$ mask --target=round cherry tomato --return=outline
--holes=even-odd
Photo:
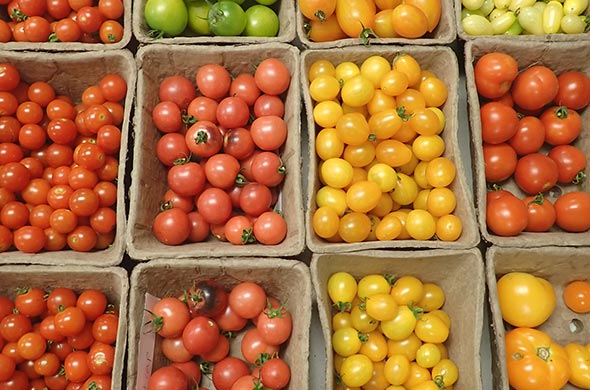
[[[187,378],[181,370],[173,366],[166,366],[158,369],[152,373],[148,383],[148,390],[159,390],[182,389],[188,388],[189,383]]]
[[[523,201],[518,198],[508,191],[503,190],[489,192],[487,196],[486,215],[486,224],[492,233],[502,236],[514,236],[519,234],[526,228],[527,222],[527,209]]]
[[[490,102],[485,104],[481,107],[480,112],[482,131],[482,138],[485,143],[496,144],[508,141],[511,138],[515,135],[518,127],[518,116],[513,108],[498,102]]]
[[[572,183],[577,184],[583,181],[585,177],[585,172],[584,172],[587,162],[585,154],[579,149],[571,145],[560,145],[554,147],[548,152],[547,156],[553,160],[557,165],[559,174],[558,177],[558,182],[563,183]]]
[[[563,294],[563,298],[564,302],[569,309],[577,313],[585,313],[590,312],[590,285],[587,281],[583,280],[575,280],[568,283],[564,289]]]
[[[517,155],[514,149],[507,143],[493,144],[483,144],[483,152],[485,172],[486,181],[493,183],[501,182],[511,177],[516,168],[517,162]]]
[[[212,379],[215,388],[221,390],[231,390],[234,383],[241,377],[249,374],[250,370],[246,362],[236,357],[228,356],[215,364],[213,368]]]
[[[574,191],[561,196],[555,201],[556,217],[556,222],[559,227],[570,232],[583,232],[590,229],[590,218],[586,217],[590,214],[590,195],[584,192],[578,191]]]
[[[581,110],[589,103],[590,89],[590,78],[584,73],[576,71],[567,71],[557,76],[559,86],[558,93],[554,99],[554,102],[561,107],[562,105],[575,110]]]
[[[280,60],[276,58],[268,58],[261,61],[257,67],[254,76],[256,84],[263,93],[271,95],[279,95],[287,91],[290,84],[291,78],[289,70],[285,64]]]
[[[191,231],[191,224],[186,212],[178,208],[172,208],[161,212],[155,217],[152,228],[155,236],[161,242],[167,245],[178,245],[184,242],[188,238]]]
[[[519,120],[516,132],[508,142],[514,149],[518,155],[524,155],[538,152],[541,147],[542,147],[545,140],[545,128],[542,121],[538,118],[534,116],[525,116]]]
[[[536,194],[538,195],[528,197],[522,200],[527,205],[528,217],[528,222],[525,231],[538,232],[548,231],[554,224],[556,220],[556,212],[553,204],[541,194]]]
[[[552,188],[557,182],[559,174],[557,164],[550,158],[545,155],[538,153],[533,153],[520,158],[516,166],[514,177],[519,187],[527,194],[532,195],[546,191]]]
[[[558,93],[559,86],[557,77],[553,71],[544,65],[536,65],[526,69],[517,76],[513,83],[511,90],[514,101],[517,106],[526,110],[536,110],[540,109],[552,101]]]
[[[562,145],[572,143],[580,134],[582,127],[582,122],[580,116],[576,111],[563,106],[555,106],[547,109],[542,113],[540,117],[545,129],[545,142],[551,145]]]

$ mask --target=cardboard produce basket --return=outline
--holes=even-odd
[[[131,276],[131,287],[129,321],[129,346],[127,368],[127,389],[134,389],[141,380],[147,381],[154,370],[167,364],[167,361],[159,349],[160,337],[155,338],[155,353],[140,361],[153,361],[153,369],[138,370],[138,364],[142,356],[138,355],[140,336],[144,333],[142,326],[146,293],[162,298],[169,296],[177,296],[196,282],[212,279],[223,285],[227,291],[243,281],[257,282],[269,296],[275,297],[285,304],[292,317],[293,326],[291,335],[280,355],[290,367],[292,373],[289,388],[305,390],[309,388],[309,331],[311,320],[312,286],[309,269],[305,264],[298,261],[273,258],[224,258],[220,259],[192,259],[172,260],[158,259],[136,265]],[[230,356],[241,357],[239,344],[233,344],[240,339],[234,339],[230,346]],[[210,385],[210,380],[203,376],[201,386]]]
[[[459,74],[457,58],[451,49],[446,47],[397,46],[381,47],[375,46],[368,48],[344,48],[324,50],[308,50],[303,52],[301,66],[303,99],[305,104],[308,135],[308,141],[309,163],[307,180],[306,221],[307,246],[315,253],[342,252],[382,248],[448,248],[462,249],[475,247],[480,239],[476,221],[472,197],[468,189],[462,155],[466,152],[460,150],[458,140],[458,86]],[[359,65],[367,58],[373,55],[381,55],[391,61],[398,53],[406,53],[411,55],[420,63],[422,70],[430,70],[446,84],[448,92],[448,98],[442,109],[446,119],[445,127],[441,135],[445,142],[445,151],[443,155],[453,161],[456,167],[456,178],[449,187],[456,196],[457,204],[454,214],[461,219],[463,227],[462,235],[457,241],[449,242],[430,240],[425,241],[413,240],[371,241],[359,243],[331,243],[319,237],[313,232],[312,217],[316,209],[315,194],[320,187],[317,168],[319,159],[315,151],[315,138],[318,130],[313,118],[313,103],[309,93],[308,69],[316,60],[325,59],[337,64],[346,61],[351,61]]]
[[[17,251],[12,251],[0,253],[0,264],[5,263],[43,264],[52,265],[77,264],[104,266],[116,265],[120,263],[125,249],[126,214],[125,207],[126,190],[124,185],[127,159],[128,131],[134,96],[136,72],[133,56],[127,49],[117,51],[110,51],[78,53],[44,53],[4,51],[0,53],[1,60],[12,64],[19,69],[22,80],[29,83],[36,81],[45,81],[52,85],[58,94],[62,94],[79,99],[86,88],[97,83],[106,75],[113,72],[124,78],[127,83],[127,91],[124,103],[124,119],[121,125],[121,142],[119,154],[117,197],[116,211],[117,215],[117,225],[115,241],[105,250],[82,253],[70,250],[65,250],[54,252],[43,252],[36,254],[27,254]]]
[[[590,231],[579,233],[569,233],[554,227],[548,232],[538,233],[524,232],[517,236],[511,237],[504,237],[496,235],[489,231],[486,224],[486,182],[483,155],[480,112],[480,103],[474,80],[474,68],[476,63],[484,54],[497,51],[511,55],[517,61],[520,71],[534,64],[542,64],[549,67],[558,75],[565,71],[580,71],[586,74],[590,71],[590,66],[587,60],[589,52],[587,43],[581,42],[573,42],[545,45],[540,49],[538,43],[527,41],[503,40],[496,38],[484,39],[468,41],[465,46],[465,68],[470,129],[471,133],[473,174],[476,197],[479,227],[485,240],[500,246],[525,247],[590,245]],[[579,112],[583,123],[583,127],[579,137],[572,144],[584,151],[588,151],[590,147],[590,134],[588,130],[588,125],[590,118],[590,108],[586,107]],[[564,194],[576,190],[590,192],[590,183],[586,180],[580,185],[568,185],[558,184],[557,188]],[[506,181],[501,183],[503,188],[509,190],[515,195],[522,199],[526,196],[516,184],[512,177]],[[586,164],[585,174],[590,175],[590,165]],[[550,191],[546,197],[555,202]],[[544,146],[540,152],[547,151]]]
[[[457,34],[461,40],[467,41],[472,40],[487,39],[495,37],[510,41],[536,42],[536,44],[543,45],[552,42],[576,42],[582,40],[586,40],[590,39],[590,35],[586,32],[578,34],[571,34],[561,33],[538,35],[529,34],[523,35],[508,35],[510,34],[477,36],[468,34],[464,31],[462,24],[462,10],[463,8],[461,0],[454,0],[454,9]],[[581,14],[586,16],[590,15],[590,8],[588,8]]]
[[[564,289],[568,282],[575,280],[587,280],[590,263],[590,257],[584,248],[545,247],[541,248],[505,248],[493,246],[486,252],[486,276],[491,314],[490,338],[492,342],[492,369],[495,389],[509,390],[506,361],[505,334],[510,327],[503,321],[498,301],[497,280],[503,275],[509,272],[526,272],[546,279],[553,285],[556,296],[556,304],[555,309],[549,319],[537,328],[547,333],[553,341],[564,347],[569,343],[575,343],[586,345],[590,336],[590,314],[576,314],[565,306],[562,296]],[[579,388],[569,384],[562,388],[568,390],[575,390]]]
[[[485,283],[483,262],[480,252],[475,249],[465,250],[399,251],[365,251],[343,254],[313,254],[311,268],[312,281],[317,300],[320,321],[325,342],[326,364],[326,389],[334,389],[332,334],[332,323],[331,318],[333,310],[327,290],[327,282],[333,273],[345,271],[351,274],[358,280],[364,276],[371,274],[384,274],[395,275],[399,277],[409,275],[417,277],[423,282],[436,283],[443,289],[446,299],[442,309],[449,314],[451,321],[450,335],[445,344],[448,349],[449,358],[457,365],[459,373],[458,381],[452,387],[456,390],[482,390],[480,359],[480,349],[483,321]]]
[[[184,44],[203,44],[207,45],[220,44],[242,45],[243,44],[280,42],[285,43],[293,41],[296,35],[295,28],[295,5],[293,1],[285,0],[279,0],[270,7],[276,12],[279,19],[279,30],[276,37],[234,36],[197,36],[187,28],[184,33],[180,36],[175,37],[153,38],[149,35],[150,29],[145,20],[144,14],[144,10],[147,0],[138,0],[133,2],[133,34],[140,43]]]
[[[121,40],[115,43],[107,44],[101,42],[95,43],[73,42],[20,42],[12,41],[1,44],[1,49],[5,50],[24,51],[22,50],[33,51],[64,52],[75,51],[93,51],[116,50],[125,48],[130,42],[132,34],[132,0],[123,0],[124,14],[118,21],[124,27],[124,32]],[[5,9],[0,14],[0,18],[6,21],[10,20],[6,14],[6,6],[1,6]],[[96,0],[95,5],[98,3]]]
[[[428,46],[435,45],[447,45],[452,43],[456,40],[457,34],[453,0],[441,0],[441,14],[439,22],[436,28],[430,33],[425,34],[423,37],[414,39],[404,38],[369,38],[369,44],[420,45]],[[304,47],[312,49],[322,49],[363,45],[363,41],[359,38],[349,38],[332,41],[322,42],[315,42],[310,40],[306,26],[307,20],[301,12],[297,3],[296,16],[296,23],[297,37]]]
[[[14,300],[14,289],[21,287],[38,287],[48,292],[57,287],[71,288],[78,294],[87,289],[94,289],[99,290],[105,294],[109,303],[114,305],[119,311],[119,316],[114,365],[112,371],[112,389],[117,390],[123,389],[123,379],[124,359],[126,351],[127,333],[127,310],[129,285],[127,273],[124,269],[116,267],[68,266],[59,267],[36,265],[1,265],[0,270],[0,296],[5,296]]]
[[[128,225],[128,250],[131,257],[140,260],[162,257],[167,258],[238,256],[289,256],[301,253],[304,247],[304,231],[301,180],[301,170],[299,65],[298,49],[289,45],[276,43],[251,46],[220,47],[216,46],[177,46],[151,45],[140,48],[137,56],[138,66],[137,109],[135,113],[135,140],[134,161],[138,162],[131,173],[132,181],[130,192],[131,201]],[[285,63],[291,74],[291,84],[286,94],[284,119],[288,127],[288,136],[280,156],[288,171],[282,186],[282,213],[287,223],[287,236],[283,242],[275,246],[266,246],[259,244],[239,246],[210,237],[208,241],[177,246],[168,246],[161,243],[152,233],[152,222],[158,211],[167,187],[166,181],[167,169],[154,154],[160,135],[152,123],[151,110],[158,102],[158,88],[161,81],[167,76],[179,74],[193,80],[199,66],[208,63],[222,64],[235,76],[242,72],[254,72],[254,66],[265,58],[276,57]]]

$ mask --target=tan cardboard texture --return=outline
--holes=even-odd
[[[563,291],[568,282],[575,280],[587,280],[590,263],[590,257],[584,248],[545,247],[541,248],[505,248],[493,246],[486,252],[486,278],[491,315],[490,339],[492,340],[492,369],[495,389],[504,390],[509,390],[505,353],[505,332],[513,327],[503,322],[498,300],[497,281],[502,275],[511,272],[526,272],[546,279],[553,285],[556,296],[556,308],[548,320],[537,328],[545,332],[556,342],[562,346],[572,342],[586,345],[590,336],[590,314],[577,314],[567,308],[564,303],[562,297]],[[574,333],[570,331],[570,322],[575,319],[581,321],[583,326],[578,332]],[[580,389],[569,384],[562,388],[568,390]]]
[[[57,287],[71,288],[78,294],[87,289],[94,289],[99,290],[105,294],[109,303],[113,303],[119,311],[119,317],[114,365],[112,371],[112,390],[122,390],[124,359],[126,350],[127,332],[127,310],[129,283],[127,273],[124,269],[116,267],[67,266],[60,267],[35,265],[2,265],[0,269],[0,296],[5,296],[14,299],[14,289],[20,287],[38,287],[48,292]]]
[[[408,45],[422,45],[426,46],[437,45],[446,45],[456,41],[456,24],[455,20],[453,0],[441,0],[441,14],[439,22],[436,28],[431,33],[427,33],[424,37],[413,39],[398,37],[400,38],[369,38],[369,44]],[[296,15],[296,24],[297,36],[304,46],[311,49],[323,49],[363,45],[361,38],[349,38],[325,42],[315,42],[310,40],[305,25],[307,21],[301,12],[297,3]]]
[[[471,146],[474,183],[474,192],[476,196],[476,205],[478,222],[483,238],[487,241],[500,246],[522,247],[590,245],[590,231],[579,233],[569,233],[555,227],[548,232],[537,233],[525,232],[513,237],[504,237],[496,235],[487,229],[486,220],[486,195],[487,191],[484,167],[480,114],[480,104],[474,80],[474,67],[476,63],[484,54],[497,51],[511,55],[516,59],[520,71],[534,64],[542,64],[553,70],[557,75],[570,70],[581,71],[587,74],[590,72],[590,65],[587,60],[590,50],[588,43],[580,42],[564,42],[559,44],[539,46],[539,42],[506,40],[496,38],[482,39],[467,42],[465,46],[465,68],[470,127],[472,147]],[[582,120],[583,127],[579,137],[572,144],[584,151],[588,151],[590,147],[590,134],[588,130],[588,124],[590,120],[590,108],[586,107],[579,112]],[[586,180],[580,185],[566,185],[558,184],[558,188],[564,193],[576,191],[590,192],[590,183]],[[512,178],[499,184],[521,199],[526,197]],[[556,199],[551,191],[546,193],[546,197],[554,203]],[[590,173],[590,165],[588,163],[585,170],[587,177]],[[546,147],[542,147],[541,152],[547,151]]]
[[[228,291],[242,281],[257,282],[269,296],[275,297],[285,304],[292,317],[293,327],[291,335],[280,355],[289,364],[292,375],[289,388],[304,390],[309,389],[309,330],[311,319],[312,286],[309,269],[305,264],[298,261],[273,258],[223,258],[211,259],[155,260],[137,265],[134,269],[131,278],[129,345],[127,371],[127,389],[136,389],[137,376],[146,374],[137,371],[138,343],[142,330],[142,321],[144,306],[144,298],[146,292],[161,298],[180,295],[184,289],[190,288],[195,282],[212,279],[222,284]],[[153,370],[167,364],[166,360],[159,350],[159,340],[157,336]],[[230,355],[241,357],[239,345],[232,343]],[[211,386],[210,381],[204,375],[202,386]]]
[[[97,43],[71,42],[16,42],[16,41],[1,43],[2,50],[27,51],[65,52],[74,51],[82,52],[85,51],[94,51],[117,50],[125,48],[130,42],[132,34],[132,0],[122,0],[124,8],[124,13],[122,17],[122,21],[118,20],[124,29],[122,38],[119,42],[107,44],[101,42]],[[2,18],[8,22],[8,18]]]
[[[232,47],[149,45],[140,49],[137,56],[138,70],[137,108],[135,112],[135,134],[134,167],[131,174],[130,207],[128,226],[128,250],[131,257],[140,260],[160,257],[167,258],[238,256],[290,256],[302,253],[304,245],[304,231],[301,182],[300,107],[300,98],[298,68],[299,58],[297,49],[291,45],[274,43],[251,46],[237,46]],[[256,244],[239,246],[210,237],[208,241],[177,246],[168,246],[161,243],[152,233],[152,222],[158,212],[167,186],[166,182],[167,168],[155,156],[154,151],[161,135],[152,123],[151,110],[158,102],[158,88],[161,81],[167,76],[180,74],[194,80],[198,66],[209,63],[223,64],[235,76],[242,72],[254,72],[254,67],[265,58],[276,57],[284,62],[292,75],[290,87],[286,95],[284,119],[288,127],[288,136],[280,156],[288,171],[282,186],[282,213],[288,225],[287,236],[283,242],[275,246]]]
[[[334,389],[332,337],[332,325],[331,316],[333,311],[327,291],[327,283],[331,274],[342,271],[350,272],[357,280],[369,274],[386,274],[400,276],[412,275],[424,282],[437,283],[444,291],[446,299],[442,309],[449,314],[451,321],[450,335],[445,344],[448,349],[449,357],[458,367],[459,379],[453,386],[453,390],[482,390],[480,360],[480,348],[483,320],[485,281],[482,257],[478,249],[464,250],[398,251],[365,251],[343,254],[313,254],[311,268],[312,281],[317,300],[319,315],[325,343],[326,363],[326,389]]]
[[[12,263],[45,264],[52,265],[75,264],[107,266],[120,264],[125,248],[126,215],[125,210],[125,178],[128,144],[128,134],[132,107],[134,100],[136,73],[135,64],[132,54],[127,50],[115,51],[92,52],[82,53],[50,53],[16,52],[6,51],[0,52],[0,56],[4,61],[14,65],[19,69],[21,77],[25,82],[45,81],[52,85],[58,94],[64,94],[80,101],[82,93],[87,87],[97,83],[106,75],[110,73],[116,73],[125,79],[127,83],[127,94],[123,103],[125,107],[124,118],[121,128],[121,140],[117,181],[117,225],[115,241],[105,250],[84,253],[68,250],[30,254],[14,251],[0,253],[0,263]]]
[[[464,249],[476,246],[480,238],[476,223],[472,197],[468,190],[465,171],[457,137],[459,124],[458,117],[458,100],[457,81],[459,77],[457,58],[450,48],[442,47],[398,46],[383,47],[375,46],[359,48],[346,48],[322,50],[308,50],[303,52],[301,63],[301,77],[303,99],[305,104],[308,136],[309,165],[307,179],[306,222],[307,245],[315,253],[344,252],[382,248],[445,248]],[[443,155],[453,161],[456,167],[456,177],[450,187],[457,199],[457,205],[454,214],[461,219],[463,230],[461,237],[456,242],[446,242],[435,240],[420,241],[416,240],[371,241],[359,243],[330,243],[316,236],[311,225],[312,216],[316,209],[315,194],[320,187],[317,169],[319,159],[315,152],[315,138],[318,130],[313,118],[313,103],[309,93],[308,69],[316,60],[325,59],[337,64],[346,61],[351,61],[359,65],[367,58],[373,55],[381,55],[391,61],[399,53],[411,54],[420,64],[422,69],[431,71],[446,84],[448,92],[448,98],[442,109],[446,119],[446,125],[441,135],[445,142],[445,151]]]
[[[221,44],[228,44],[237,45],[257,43],[267,43],[276,42],[288,43],[294,40],[296,35],[295,22],[295,6],[294,1],[288,0],[279,0],[271,7],[276,12],[279,19],[279,30],[276,37],[223,36],[197,36],[187,28],[184,33],[180,36],[172,38],[168,37],[156,39],[149,36],[150,29],[144,17],[144,10],[147,0],[137,0],[133,2],[133,34],[140,43],[184,44],[202,44],[206,45]]]
[[[486,39],[494,37],[499,39],[511,41],[534,42],[541,45],[553,42],[576,42],[582,40],[586,40],[590,39],[590,35],[586,32],[578,34],[568,34],[562,33],[538,35],[529,34],[513,35],[509,34],[477,36],[467,34],[462,27],[462,0],[454,0],[454,19],[456,23],[456,29],[458,37],[464,41]],[[581,14],[588,16],[590,13],[590,8],[588,8]]]

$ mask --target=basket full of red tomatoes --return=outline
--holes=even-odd
[[[3,1],[0,6],[0,40],[3,50],[81,51],[120,49],[125,47],[131,39],[131,0],[88,0],[56,1],[17,0],[13,1]]]
[[[121,262],[125,244],[124,236],[126,223],[124,182],[127,150],[127,133],[135,83],[135,66],[131,54],[126,51],[106,51],[102,53],[19,53],[6,51],[2,53],[2,115],[0,129],[2,150],[0,230],[2,234],[2,250],[0,263],[59,264],[115,265]]]
[[[135,167],[132,173],[129,231],[129,254],[136,259],[206,256],[250,255],[271,256],[299,254],[303,249],[304,237],[301,182],[300,109],[297,49],[283,44],[265,44],[245,47],[195,47],[150,45],[140,50],[138,57],[141,69],[138,82],[138,103],[135,121]]]
[[[549,245],[587,245],[590,226],[590,191],[586,177],[589,173],[588,156],[590,81],[581,42],[547,46],[540,54],[535,44],[514,41],[502,42],[492,41],[469,43],[466,47],[466,69],[476,188],[479,225],[485,239],[498,245],[531,247]]]
[[[179,390],[197,387],[222,389],[241,388],[308,388],[309,327],[311,319],[312,289],[309,268],[301,262],[276,258],[225,258],[209,259],[153,260],[136,266],[131,276],[130,321],[127,388],[169,389],[172,382]]]

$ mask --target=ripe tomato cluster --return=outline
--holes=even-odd
[[[557,75],[549,68],[541,64],[532,66],[520,72],[516,60],[508,54],[494,52],[482,56],[475,65],[475,81],[479,95],[486,100],[481,103],[480,114],[482,128],[483,154],[486,181],[490,184],[497,185],[513,180],[526,198],[521,200],[506,189],[489,192],[487,198],[486,219],[488,227],[494,234],[505,236],[515,236],[523,231],[542,232],[550,230],[554,225],[567,232],[582,232],[590,229],[590,195],[582,190],[581,185],[586,177],[587,152],[577,147],[575,142],[580,135],[583,128],[579,110],[585,109],[590,100],[590,80],[586,74],[576,71],[568,71]],[[568,192],[557,196],[554,204],[546,195],[556,186],[567,186]]]
[[[115,307],[110,303],[103,292],[92,289],[83,290],[79,294],[70,288],[58,287],[48,292],[38,287],[17,289],[14,300],[0,295],[0,345],[2,349],[0,356],[0,389],[74,389],[89,390],[94,389],[111,390],[111,375],[115,359],[115,346],[117,339],[119,314]]]
[[[117,189],[118,163],[124,108],[120,102],[126,97],[127,82],[117,74],[108,74],[96,84],[86,88],[77,104],[69,97],[62,95],[46,82],[39,81],[28,84],[23,81],[17,68],[9,63],[0,64],[0,173],[0,251],[6,251],[14,247],[23,252],[57,251],[68,247],[73,250],[85,252],[107,248],[115,239]]]
[[[322,185],[315,195],[317,210],[313,213],[312,226],[317,235],[332,242],[359,242],[367,240],[382,240],[405,239],[427,240],[436,236],[443,241],[456,241],[462,233],[461,220],[453,214],[456,206],[456,196],[448,187],[454,181],[456,170],[454,163],[444,156],[445,143],[441,135],[445,121],[441,107],[447,99],[446,85],[430,71],[422,70],[418,62],[409,54],[399,54],[390,62],[382,56],[370,56],[359,66],[352,62],[342,62],[336,66],[327,60],[318,60],[309,69],[310,95],[314,102],[313,116],[318,129],[315,141],[315,150],[321,161],[318,171]]]
[[[239,245],[257,242],[268,245],[280,244],[287,234],[287,224],[283,217],[271,209],[277,206],[277,202],[286,171],[279,154],[287,138],[287,125],[283,118],[285,108],[281,95],[287,91],[290,83],[289,69],[278,58],[269,58],[260,62],[254,74],[242,73],[233,78],[224,66],[216,64],[207,64],[198,68],[195,77],[198,93],[190,79],[178,75],[165,78],[158,87],[160,101],[152,110],[153,123],[163,134],[157,145],[157,157],[168,168],[167,183],[170,189],[164,196],[162,211],[154,219],[153,230],[156,237],[164,244],[175,245],[206,240],[211,233],[220,240]]]
[[[590,358],[590,350],[587,345],[571,342],[564,346],[552,340],[550,335],[538,329],[554,312],[556,305],[556,295],[553,285],[547,279],[524,272],[510,272],[501,276],[497,282],[498,299],[503,320],[514,327],[506,333],[506,360],[510,386],[516,390],[533,389],[562,388],[568,382],[582,389],[587,389],[590,372],[586,359]],[[577,313],[590,313],[590,286],[586,281],[575,280],[567,283],[563,292],[563,301],[568,308]]]
[[[298,0],[299,8],[306,20],[305,28],[311,41],[318,42],[325,42],[348,38],[359,38],[366,43],[370,37],[387,38],[419,38],[433,32],[439,24],[441,13],[441,0]]]
[[[112,44],[121,41],[125,29],[121,23],[124,11],[124,4],[122,0],[3,0],[0,3],[10,18],[10,21],[0,20],[0,42],[16,41],[21,42],[75,42]]]
[[[148,325],[161,337],[161,351],[171,363],[152,372],[147,390],[192,389],[198,387],[204,374],[217,390],[241,390],[270,389],[277,390],[286,388],[290,380],[290,369],[287,363],[279,356],[292,331],[292,317],[282,302],[271,296],[256,282],[241,282],[228,290],[215,280],[202,280],[176,297],[166,297],[157,302],[150,312],[153,318]]]
[[[335,309],[332,318],[332,345],[334,352],[334,363],[339,389],[359,388],[368,389],[383,389],[402,385],[404,389],[434,389],[451,388],[458,378],[458,368],[449,357],[444,343],[449,336],[451,323],[448,314],[441,309],[445,301],[445,294],[441,287],[434,283],[424,283],[418,278],[409,275],[397,278],[379,274],[366,275],[357,280],[350,273],[342,271],[332,274],[328,280],[327,291]]]

